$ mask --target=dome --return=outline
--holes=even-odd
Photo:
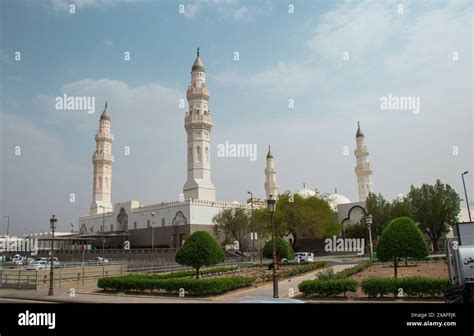
[[[192,67],[192,71],[200,71],[205,72],[204,64],[203,63],[200,57],[199,51],[199,47],[197,50],[197,56],[194,63]]]
[[[106,120],[111,121],[110,116],[107,110],[107,102],[105,102],[105,106],[100,118],[100,120]]]
[[[328,196],[328,201],[332,207],[335,211],[337,210],[337,206],[341,204],[346,204],[351,203],[350,199],[343,195],[336,193],[335,193]]]
[[[298,195],[304,198],[312,197],[313,196],[317,196],[317,193],[314,191],[310,189],[306,188],[306,186],[303,186],[303,188],[299,189],[297,192]]]

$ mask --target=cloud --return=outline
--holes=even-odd
[[[193,3],[185,5],[184,16],[189,19],[195,18],[201,10],[209,9],[217,11],[221,17],[228,18],[232,18],[236,20],[242,19],[246,17],[250,14],[249,7],[240,5],[237,0],[197,0]]]
[[[75,5],[77,9],[89,7],[100,7],[109,6],[117,3],[117,1],[111,0],[51,0],[51,4],[53,9],[56,11],[62,11],[69,10],[71,4]]]

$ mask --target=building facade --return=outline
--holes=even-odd
[[[181,246],[188,236],[196,231],[207,231],[212,233],[213,227],[212,218],[222,209],[240,207],[250,209],[250,205],[233,202],[216,201],[215,188],[211,180],[210,149],[212,119],[209,110],[210,92],[206,85],[206,72],[198,50],[197,56],[191,70],[191,84],[186,91],[189,108],[185,115],[184,124],[187,136],[187,179],[183,188],[183,193],[179,200],[143,206],[138,201],[132,200],[111,204],[112,165],[114,160],[111,150],[113,138],[111,131],[111,118],[106,105],[100,119],[99,129],[96,136],[96,150],[93,156],[94,177],[91,208],[89,214],[79,218],[79,236],[94,237],[109,247],[119,247],[127,242],[131,248],[152,247],[166,247],[175,248]]]

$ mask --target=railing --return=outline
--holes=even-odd
[[[54,288],[64,288],[69,289],[89,285],[95,285],[98,279],[104,277],[115,276],[138,273],[166,273],[176,271],[192,270],[192,268],[173,263],[160,263],[133,262],[120,264],[85,265],[72,267],[58,268],[54,267]],[[27,271],[23,269],[19,270],[11,269],[2,269],[0,272],[0,288],[27,289],[37,290],[40,289],[47,289],[49,285],[50,270]],[[233,261],[227,261],[215,266],[234,266],[238,265],[243,266],[250,263],[241,263]]]

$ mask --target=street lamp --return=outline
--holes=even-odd
[[[463,185],[464,189],[466,202],[468,212],[469,220],[471,222],[472,222],[470,210],[469,204],[468,197],[465,184],[464,175],[469,173],[470,172],[466,171],[461,175],[462,177]]]
[[[7,218],[7,234],[5,235],[9,236],[9,229],[10,223],[9,225],[10,220],[10,216],[8,215],[9,216],[4,216],[4,218]]]
[[[373,245],[372,238],[371,227],[373,219],[372,215],[369,214],[366,218],[366,223],[368,224],[369,236],[370,255],[370,260],[372,260],[373,254]]]
[[[56,219],[54,214],[53,214],[51,219],[50,220],[50,227],[52,232],[52,236],[50,262],[50,284],[49,289],[48,296],[50,296],[54,295],[54,289],[53,291],[54,283],[54,274],[53,267],[54,247],[54,234],[56,226],[57,219]]]
[[[270,215],[271,220],[272,236],[272,246],[273,250],[272,254],[273,260],[272,277],[273,283],[273,297],[275,298],[279,298],[278,288],[278,284],[276,271],[277,265],[276,249],[275,238],[275,229],[273,220],[273,216],[275,212],[276,202],[276,200],[273,195],[269,195],[269,197],[267,200],[267,204]]]
[[[100,204],[100,208],[102,208],[103,214],[102,233],[102,241],[103,245],[102,252],[103,250],[102,257],[103,258],[105,258],[105,207],[101,205]]]
[[[152,232],[152,241],[151,248],[154,249],[154,231],[153,224],[155,224],[154,220],[155,212],[153,212],[155,211],[151,212],[152,218],[151,226]]]
[[[254,214],[253,199],[253,193],[249,191],[246,193],[250,194],[251,198],[251,224],[252,232],[251,236],[252,242],[252,261],[255,261],[255,254],[254,256],[255,250],[255,244],[256,234],[254,228],[254,219],[253,212]]]

